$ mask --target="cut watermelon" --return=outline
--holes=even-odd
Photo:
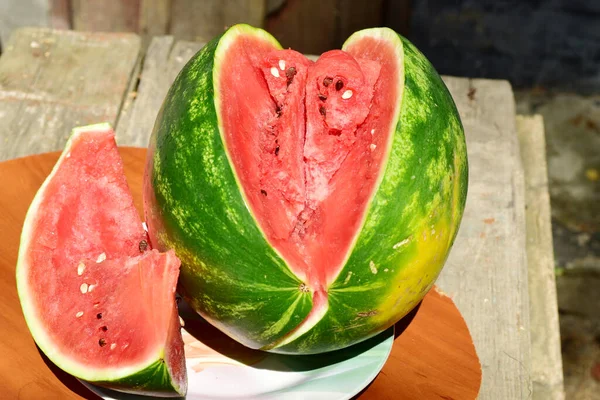
[[[37,193],[29,209],[23,227],[16,274],[18,291],[25,319],[36,343],[52,362],[65,371],[81,379],[120,391],[165,396],[180,396],[186,393],[185,361],[175,298],[175,292],[180,263],[173,251],[162,253],[151,249],[128,187],[112,129],[107,123],[75,129],[56,165]]]
[[[268,32],[245,25],[235,25],[206,45],[181,71],[166,97],[151,138],[144,191],[144,204],[151,242],[159,249],[174,248],[182,262],[179,289],[190,305],[215,326],[247,346],[282,353],[318,353],[346,347],[377,334],[403,317],[423,298],[439,274],[455,239],[466,201],[468,170],[464,131],[455,105],[444,83],[425,57],[407,40],[388,28],[367,29],[353,34],[340,50],[328,51],[313,62],[294,50],[284,50]]]

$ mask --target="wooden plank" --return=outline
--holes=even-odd
[[[169,36],[154,37],[148,48],[144,61],[139,84],[132,106],[127,109],[123,108],[117,129],[117,141],[119,145],[146,147],[159,109],[170,84],[166,72],[169,57],[173,44],[173,37]]]
[[[171,0],[140,0],[141,4],[139,27],[139,32],[142,37],[143,48],[146,48],[154,36],[158,36],[167,35],[169,28],[169,24],[171,16]]]
[[[49,18],[50,16],[49,27],[55,29],[71,29],[71,4],[70,0],[49,0],[50,9]]]
[[[156,117],[168,90],[178,73],[194,54],[202,47],[202,43],[180,41],[173,46],[174,40],[172,36],[154,37],[149,47],[144,62],[140,82],[134,97],[128,96],[135,99],[131,107],[123,108],[117,129],[117,142],[121,145],[147,147]]]
[[[268,16],[266,23],[266,29],[278,39],[285,49],[289,47],[301,52],[311,54],[319,54],[337,47],[341,44],[337,20],[338,16],[337,0],[289,0],[275,12]]]
[[[71,130],[75,126],[105,121],[115,124],[140,52],[140,38],[133,34],[121,34],[85,33],[37,28],[22,28],[15,32],[7,44],[6,51],[0,59],[0,160],[31,154],[62,149]]]
[[[73,29],[81,31],[122,32],[138,32],[140,11],[140,0],[71,0],[72,12]]]
[[[357,31],[362,29],[383,26],[384,4],[384,0],[355,1],[351,0],[339,0],[338,4],[339,30],[338,38],[339,42],[336,47],[339,48],[344,41],[352,34]]]
[[[239,23],[246,23],[256,27],[263,27],[264,25],[266,14],[266,0],[222,0],[223,14],[223,24],[226,26],[230,26]]]
[[[21,27],[30,26],[46,27],[49,26],[48,16],[50,11],[48,0],[2,0],[0,3],[0,48],[4,49],[13,31]]]
[[[531,342],[531,356],[532,360],[531,373],[533,385],[533,400],[562,400],[565,396],[564,391],[556,284],[555,280],[553,246],[551,223],[550,200],[548,189],[548,181],[545,140],[543,119],[541,115],[517,116],[517,129],[525,175],[526,191],[525,198],[526,204],[527,252],[529,280]]]
[[[531,373],[528,280],[525,247],[524,179],[515,124],[515,108],[512,90],[507,81],[475,80],[447,77],[445,80],[457,104],[465,129],[470,166],[468,199],[460,231],[445,267],[438,282],[440,288],[453,298],[468,324],[482,364],[483,377],[479,399],[525,399],[531,396]]]
[[[177,40],[183,40],[201,42],[206,42],[222,32],[228,26],[242,22],[259,27],[263,27],[266,10],[266,0],[204,0],[200,7],[195,0],[172,0],[170,32]]]
[[[171,12],[170,33],[178,40],[187,40],[205,42],[209,40],[224,29],[220,5],[220,1],[214,0],[204,0],[201,7],[194,6],[196,0],[172,0]]]

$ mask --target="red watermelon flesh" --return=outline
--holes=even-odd
[[[354,52],[355,56],[340,50],[323,53],[315,63],[293,50],[273,50],[269,45],[256,41],[250,46],[239,40],[231,44],[220,64],[219,87],[236,89],[221,91],[220,122],[226,146],[247,201],[267,239],[286,261],[296,276],[308,284],[315,293],[313,315],[322,312],[327,302],[326,289],[338,275],[363,220],[369,198],[382,172],[381,163],[389,146],[391,126],[399,93],[396,85],[388,85],[384,82],[396,82],[401,71],[396,63],[395,49],[385,43],[376,43],[377,53],[361,57],[361,51],[369,52],[368,47]],[[263,121],[269,121],[265,130]]]
[[[17,271],[19,294],[27,322],[38,345],[47,356],[60,367],[80,378],[125,391],[139,391],[156,394],[171,391],[185,393],[186,381],[183,348],[175,299],[175,292],[180,263],[172,250],[162,254],[149,248],[148,239],[130,193],[112,130],[104,124],[75,131],[56,166],[39,191],[30,208],[24,226]],[[143,371],[161,359],[173,381],[164,386],[162,382],[153,382],[152,371]]]

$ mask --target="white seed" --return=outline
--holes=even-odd
[[[115,349],[117,345],[115,344],[117,343],[113,343],[110,345],[110,349],[113,350]]]
[[[341,95],[342,99],[347,99],[351,98],[353,94],[352,90],[347,90]]]
[[[373,151],[375,150],[377,146],[374,144],[370,144],[370,150]]]
[[[100,263],[104,261],[105,259],[106,261],[106,255],[105,253],[101,253],[98,257],[96,261],[96,263]]]
[[[180,326],[183,327],[185,326],[185,322],[184,321],[181,317],[181,315],[179,318]]]
[[[97,285],[92,284],[90,285],[89,285],[88,289],[88,293],[92,291]]]
[[[272,67],[270,71],[273,76],[278,78],[279,77],[280,77],[279,71],[276,67]]]
[[[84,263],[82,262],[81,262],[78,264],[77,271],[78,276],[81,276],[85,270],[86,267]]]
[[[286,64],[284,60],[279,60],[279,68],[283,71],[285,70]]]
[[[144,222],[142,222],[142,226],[145,231],[148,232],[148,228],[146,223]]]
[[[79,311],[78,313],[77,311],[76,317],[79,318],[82,316],[83,316],[84,312],[83,311]]]
[[[122,346],[122,349],[126,349],[129,345],[130,344],[126,343]]]
[[[88,292],[88,284],[84,283],[80,285],[80,290],[82,294],[84,294]]]
[[[71,154],[69,151],[66,156],[66,158],[70,158]]]
[[[375,133],[375,129],[371,129],[371,132],[369,132],[373,135]]]

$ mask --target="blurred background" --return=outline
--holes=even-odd
[[[469,77],[506,79],[513,85],[518,114],[540,114],[544,117],[549,175],[565,384],[567,399],[600,399],[600,34],[600,0],[312,0],[0,0],[0,44],[5,43],[13,30],[21,26],[38,26],[86,31],[136,32],[141,35],[146,46],[154,35],[173,35],[176,39],[205,42],[235,22],[245,22],[268,29],[283,45],[305,53],[316,54],[339,47],[352,32],[366,27],[387,26],[408,37],[423,51],[441,74]]]

